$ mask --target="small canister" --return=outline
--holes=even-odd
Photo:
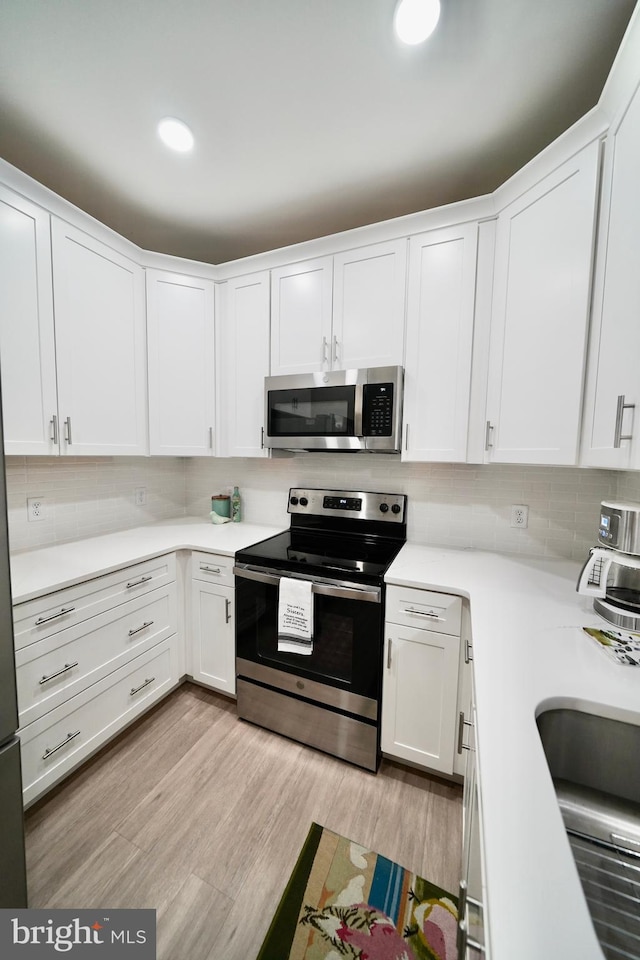
[[[230,517],[230,499],[229,495],[214,495],[211,499],[211,511],[221,517],[228,518]]]

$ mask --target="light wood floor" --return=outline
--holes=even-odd
[[[26,814],[30,907],[149,907],[157,909],[158,960],[251,960],[255,957],[312,821],[317,822],[387,856],[449,890],[457,893],[461,821],[461,788],[385,761],[376,776],[236,719],[234,702],[191,684],[185,684]]]

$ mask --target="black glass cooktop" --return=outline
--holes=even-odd
[[[292,529],[245,548],[236,554],[236,562],[268,567],[285,571],[374,584],[382,581],[384,573],[403,545],[398,539],[372,538],[339,534],[318,534]]]

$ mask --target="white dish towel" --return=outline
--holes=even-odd
[[[313,600],[312,585],[311,581],[282,577],[280,580],[278,610],[278,651],[306,655],[311,655],[313,651]]]

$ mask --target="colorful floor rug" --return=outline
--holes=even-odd
[[[257,960],[405,960],[456,960],[457,897],[379,855],[314,823],[310,830],[258,956]]]

